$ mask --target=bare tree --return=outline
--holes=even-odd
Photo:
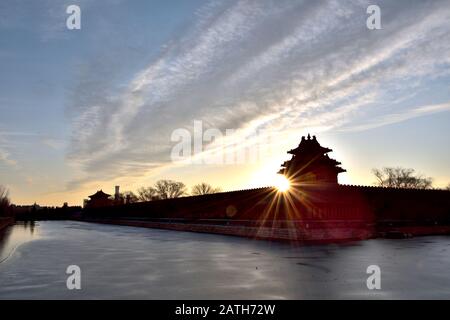
[[[137,197],[139,201],[150,201],[159,199],[159,197],[155,188],[151,187],[142,187],[137,190],[138,195],[137,196]]]
[[[4,216],[8,215],[9,211],[10,204],[9,193],[7,189],[4,186],[0,185],[0,216]]]
[[[186,187],[184,183],[171,180],[158,180],[155,185],[156,193],[160,199],[164,199],[177,198],[181,196],[186,194]]]
[[[212,187],[210,184],[203,182],[199,184],[193,186],[191,192],[192,195],[200,195],[217,193],[221,191],[221,189]]]
[[[376,184],[383,187],[405,188],[422,189],[428,189],[432,187],[432,178],[419,175],[415,174],[415,170],[410,168],[392,167],[385,167],[382,169],[373,169],[373,172],[377,180]]]

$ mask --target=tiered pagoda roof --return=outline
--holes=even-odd
[[[111,195],[108,194],[103,192],[104,191],[100,190],[98,191],[94,194],[89,196],[88,197],[92,199],[108,199]]]
[[[285,161],[282,165],[282,167],[278,173],[292,179],[296,179],[302,176],[313,175],[316,180],[320,180],[326,182],[332,182],[337,183],[337,174],[347,171],[339,166],[341,163],[331,158],[326,154],[333,150],[322,146],[318,142],[315,136],[311,137],[308,133],[307,139],[303,136],[299,146],[287,152],[292,155],[291,160]]]

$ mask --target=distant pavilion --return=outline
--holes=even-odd
[[[108,206],[113,204],[113,200],[111,199],[109,194],[105,193],[101,190],[99,190],[94,194],[89,196],[90,201],[89,199],[87,202],[86,207],[95,208],[95,207],[99,207]]]

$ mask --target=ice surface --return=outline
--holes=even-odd
[[[23,225],[15,225],[0,237],[0,298],[5,299],[103,299],[314,299],[347,299],[352,298],[371,299],[450,298],[450,237],[439,236],[397,240],[378,239],[337,245],[325,245],[303,246],[218,235],[97,224],[69,221],[37,222],[32,229]],[[366,268],[373,263],[381,267],[381,290],[368,290],[366,284]],[[70,265],[78,265],[81,269],[81,290],[68,290],[66,286],[66,268]]]

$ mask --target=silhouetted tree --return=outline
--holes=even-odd
[[[137,196],[139,201],[150,201],[159,199],[159,197],[155,188],[151,187],[142,187],[137,190],[138,195]]]
[[[164,199],[177,198],[181,196],[186,194],[186,187],[184,183],[171,180],[160,180],[156,182],[155,187],[157,196],[161,199]]]
[[[7,189],[3,186],[0,185],[0,216],[5,216],[9,215],[10,204],[9,193]]]
[[[199,184],[193,186],[191,192],[192,195],[198,195],[211,194],[216,193],[221,191],[221,189],[212,187],[210,184],[203,182]]]
[[[373,169],[373,172],[377,180],[376,184],[383,187],[405,188],[422,189],[428,189],[432,187],[432,178],[420,175],[416,175],[414,169],[408,168],[395,167],[395,168],[390,167],[386,167],[382,169]]]
[[[450,183],[449,183],[446,188],[446,190],[450,191]]]

